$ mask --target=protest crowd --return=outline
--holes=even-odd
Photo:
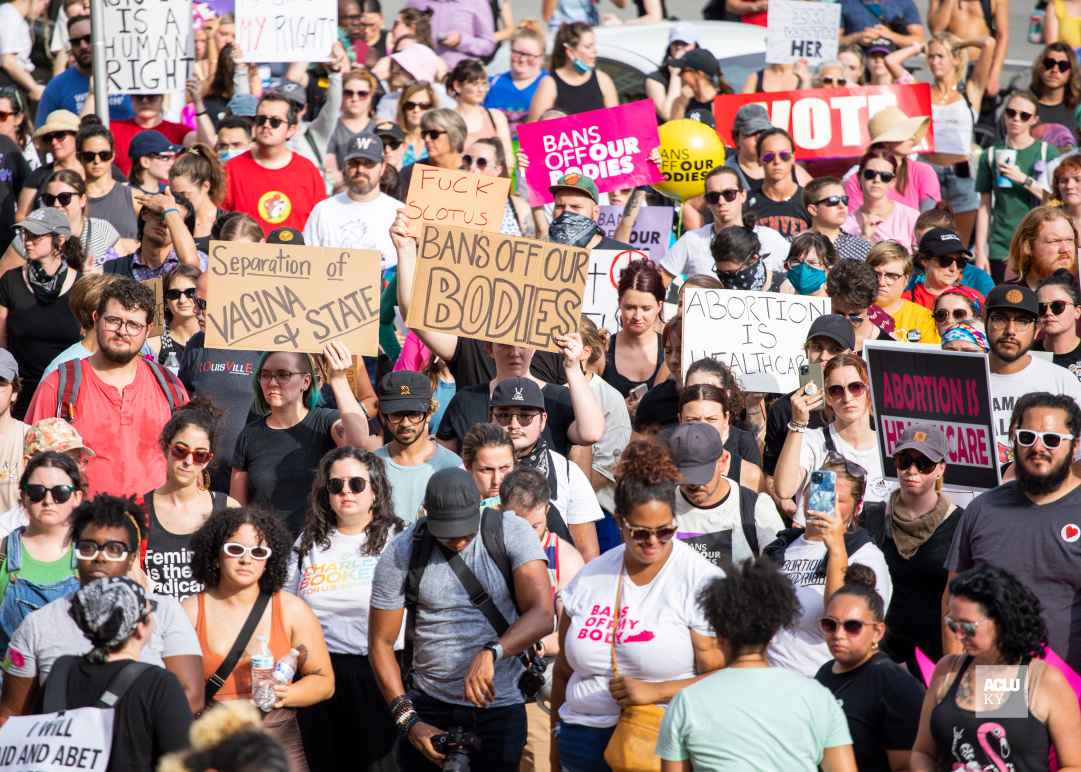
[[[1041,3],[1029,32],[1042,48],[1025,73],[1007,77],[1007,0],[931,0],[923,15],[910,0],[710,0],[700,20],[674,20],[662,0],[639,0],[621,16],[595,2],[544,0],[538,18],[515,21],[510,2],[412,0],[392,19],[376,0],[300,0],[289,4],[8,0],[0,19],[0,770],[418,772],[431,769],[540,772],[1081,770],[1081,12],[1071,0]],[[611,30],[652,34],[655,72],[617,78],[597,51]],[[708,43],[720,33],[766,42],[753,70],[736,70]]]

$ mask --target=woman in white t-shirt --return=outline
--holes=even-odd
[[[319,462],[303,530],[291,556],[285,589],[301,597],[319,618],[330,654],[335,681],[334,697],[302,710],[298,718],[311,769],[353,769],[361,772],[383,769],[392,757],[396,732],[368,661],[368,613],[375,564],[395,534],[404,529],[404,522],[395,516],[388,479],[381,459],[368,452],[352,447],[339,447],[325,454]],[[357,727],[365,727],[362,741],[342,742],[342,738],[355,736]],[[400,634],[395,648],[400,650],[403,642]]]
[[[563,613],[559,622],[560,653],[555,670],[551,701],[554,734],[552,768],[599,770],[608,769],[602,757],[624,707],[640,705],[666,705],[681,689],[723,665],[723,655],[697,600],[701,588],[722,573],[689,546],[675,539],[675,489],[681,478],[665,448],[652,441],[633,441],[625,450],[617,468],[615,497],[616,515],[625,543],[587,564],[563,594]],[[619,669],[613,672],[613,657]]]
[[[867,484],[866,501],[885,501],[890,488],[884,478],[875,432],[870,421],[871,401],[867,364],[858,355],[847,353],[833,358],[826,366],[824,373],[825,394],[819,392],[813,383],[809,383],[791,396],[793,416],[788,425],[788,432],[777,463],[774,480],[777,497],[795,499],[798,507],[793,521],[798,526],[804,523],[804,494],[808,484],[810,471],[821,467],[830,453],[835,453],[861,466],[866,472]],[[821,409],[834,417],[822,429],[808,429],[811,411]]]

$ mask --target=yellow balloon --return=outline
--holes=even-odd
[[[725,162],[725,148],[715,129],[701,122],[691,119],[679,119],[666,122],[659,127],[661,163],[660,169],[665,179],[651,186],[663,195],[681,202],[702,194],[704,190],[704,179],[713,168]]]

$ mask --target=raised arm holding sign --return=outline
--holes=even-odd
[[[465,171],[446,169],[418,163],[414,166],[404,212],[418,232],[421,224],[429,224],[471,228],[495,233],[499,233],[510,187],[510,178],[482,176]]]

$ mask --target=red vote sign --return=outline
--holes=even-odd
[[[715,97],[713,108],[718,133],[728,147],[736,147],[731,129],[737,111],[745,104],[758,103],[765,108],[773,125],[787,130],[794,138],[796,155],[799,160],[860,157],[869,144],[868,124],[870,117],[885,107],[896,106],[910,117],[931,116],[930,84],[915,84],[821,89],[724,95]],[[934,151],[933,121],[918,149],[923,152]]]

